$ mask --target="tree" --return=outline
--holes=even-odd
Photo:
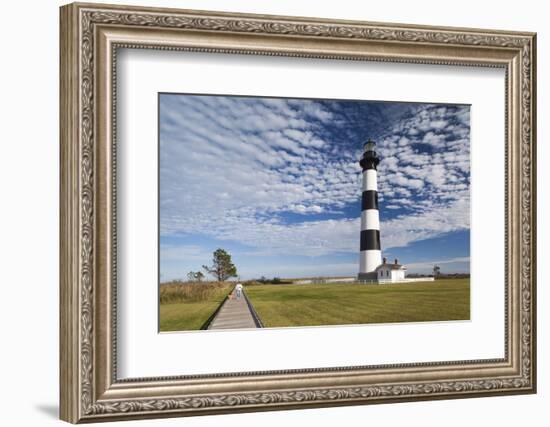
[[[440,267],[438,265],[434,265],[433,270],[433,274],[435,278],[436,276],[436,278],[440,275],[441,271]]]
[[[223,249],[218,248],[213,254],[212,266],[203,265],[203,269],[208,273],[212,275],[219,281],[224,281],[231,277],[237,277],[237,271],[236,266],[232,263],[231,256],[228,252]]]
[[[187,275],[188,281],[194,281],[195,279],[195,275],[196,273],[192,271],[188,272]]]
[[[205,275],[200,271],[198,271],[194,273],[194,278],[199,282],[200,282],[204,279]]]

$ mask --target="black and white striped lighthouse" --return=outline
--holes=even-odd
[[[360,251],[360,258],[358,280],[377,280],[376,268],[382,263],[380,239],[380,231],[377,181],[377,167],[380,161],[377,155],[375,143],[369,139],[364,145],[364,149],[362,157],[359,162],[362,168],[362,193],[361,216]]]

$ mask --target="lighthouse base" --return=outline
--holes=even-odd
[[[358,276],[358,281],[378,282],[378,277],[376,272],[369,272],[367,273],[359,273]]]

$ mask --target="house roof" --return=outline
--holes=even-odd
[[[381,264],[374,270],[378,271],[378,270],[386,267],[387,268],[394,270],[406,269],[407,268],[400,264],[390,263],[384,263],[386,264]]]

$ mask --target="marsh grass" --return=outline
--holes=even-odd
[[[198,302],[207,300],[226,290],[230,284],[223,282],[169,282],[161,284],[159,297],[160,299],[160,304],[166,304],[186,302]]]
[[[222,282],[170,282],[161,284],[159,295],[160,303],[160,323],[159,327],[161,332],[199,330],[225,299],[234,286],[234,283]]]

